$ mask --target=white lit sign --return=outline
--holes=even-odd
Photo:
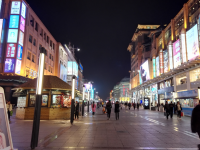
[[[72,65],[72,61],[68,61],[67,73],[68,75],[72,75],[72,70],[73,72]]]
[[[159,58],[159,56],[157,56],[156,59],[156,73],[158,77],[160,74],[160,68],[159,61],[160,63]]]
[[[168,50],[169,54],[169,62],[170,70],[173,69],[173,58],[172,49],[172,45],[169,45],[168,49],[169,47],[169,52]]]
[[[24,3],[22,3],[21,15],[25,18],[26,18],[26,7]]]
[[[21,30],[19,33],[19,43],[22,47],[23,46],[24,36],[24,34]]]
[[[8,32],[8,36],[7,43],[17,43],[18,31],[18,29],[9,29]]]
[[[20,12],[20,6],[21,2],[19,1],[12,1],[11,10],[11,14],[19,14]]]
[[[140,66],[140,70],[142,82],[143,83],[150,79],[149,65],[149,61],[148,60],[146,61]]]
[[[182,59],[183,63],[186,62],[187,62],[186,53],[186,44],[185,46],[186,43],[185,38],[185,34],[181,34],[181,39],[182,53]]]
[[[181,58],[180,51],[180,43],[179,38],[177,41],[173,43],[173,52],[174,64],[174,68],[177,68],[180,64],[181,66],[181,60],[180,56]]]
[[[1,36],[3,23],[3,19],[0,19],[0,42],[1,40]]]
[[[15,72],[16,74],[20,74],[21,68],[21,61],[17,59],[16,63],[16,67]]]

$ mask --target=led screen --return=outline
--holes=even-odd
[[[64,65],[60,64],[60,77],[63,81],[67,82],[67,67],[66,69]]]
[[[20,30],[24,32],[25,28],[25,20],[22,16],[20,22]]]
[[[72,61],[68,61],[68,65],[67,69],[68,67],[67,73],[68,75],[72,75],[72,69],[73,71],[72,66]]]
[[[26,7],[24,3],[22,3],[21,14],[25,19],[26,17]]]
[[[23,46],[24,34],[21,30],[19,33],[19,44]]]
[[[14,68],[15,60],[16,59],[6,58],[5,63],[4,72],[9,73],[10,73],[14,72]]]
[[[17,43],[18,31],[18,29],[9,29],[8,32],[8,36],[7,43]]]
[[[10,57],[14,58],[15,56],[17,47],[16,44],[7,44],[6,55],[6,57]]]
[[[20,45],[18,45],[17,58],[17,59],[22,60],[23,47]]]
[[[19,26],[19,15],[10,15],[9,29],[10,28],[18,28]]]
[[[142,82],[143,83],[150,79],[149,65],[148,59],[147,61],[146,61],[140,66],[140,70]]]
[[[11,14],[19,14],[20,12],[20,6],[21,2],[19,1],[12,1],[11,8]]]
[[[180,51],[180,42],[178,39],[177,41],[173,43],[173,52],[174,64],[174,68],[179,67],[177,66],[181,65]]]
[[[20,74],[21,66],[21,60],[19,60],[17,59],[16,63],[16,67],[15,72],[16,74]]]
[[[160,74],[159,61],[159,56],[157,56],[156,59],[156,73],[158,77]]]
[[[168,72],[168,51],[166,49],[164,52],[163,50],[164,63],[164,73]]]
[[[198,55],[199,57],[199,49],[198,36],[198,32],[197,25],[196,25],[193,27],[188,31],[186,33],[187,49],[187,52],[188,60],[194,60]]]

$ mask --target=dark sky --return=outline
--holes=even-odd
[[[128,44],[129,44],[138,24],[146,23],[151,24],[168,24],[173,17],[179,12],[187,0],[26,0],[47,28],[58,42],[64,43],[68,44],[70,42],[81,49],[81,51],[76,53],[76,55],[81,61],[84,68],[84,78],[93,81],[96,88],[99,93],[100,97],[104,99],[108,97],[110,92],[115,84],[119,82],[124,77],[129,77],[130,63],[130,54],[127,50]]]

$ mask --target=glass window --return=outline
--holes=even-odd
[[[30,107],[34,107],[35,106],[36,96],[35,94],[30,94],[29,99],[29,105]],[[45,107],[47,106],[48,102],[48,95],[42,95],[42,106]]]
[[[31,60],[31,53],[29,51],[28,54],[27,59]]]
[[[61,103],[60,98],[61,100],[61,95],[52,95],[52,105],[60,105]]]
[[[180,103],[182,107],[193,107],[194,106],[193,101],[193,99],[179,99]]]
[[[33,36],[29,35],[29,42],[32,43],[32,37]]]
[[[32,62],[35,62],[35,57],[36,56],[32,55]]]
[[[52,57],[52,62],[53,60],[53,55]]]
[[[177,85],[180,85],[188,83],[187,82],[187,78],[186,73],[179,75],[176,77],[176,81]]]
[[[71,107],[71,95],[63,95],[65,96],[61,95],[52,95],[52,104],[51,102],[52,106],[61,107]]]
[[[200,69],[197,69],[190,71],[190,80],[191,82],[200,81]]]
[[[33,44],[35,47],[36,45],[36,39],[34,39]]]
[[[49,37],[47,35],[47,43],[49,43]]]

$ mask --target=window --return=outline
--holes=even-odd
[[[29,51],[28,54],[27,59],[31,60],[31,53]]]
[[[41,50],[42,46],[43,45],[39,44],[39,50]]]
[[[53,60],[53,55],[52,57],[52,62]]]
[[[35,30],[38,31],[38,23],[36,21],[35,26]]]
[[[30,94],[29,97],[29,107],[34,107],[35,106],[36,96],[35,94]],[[44,107],[47,106],[48,100],[48,95],[42,95],[42,105],[40,105]]]
[[[50,67],[49,65],[48,70],[50,73]]]
[[[46,33],[44,33],[44,39],[46,42]]]
[[[36,39],[33,40],[33,45],[36,46]]]
[[[48,56],[48,52],[46,50],[46,56]]]
[[[35,57],[36,56],[32,55],[32,62],[35,62]]]
[[[32,15],[30,15],[30,23],[33,28],[34,26],[34,19]]]
[[[43,36],[43,29],[41,27],[40,32],[40,36],[44,37]]]
[[[52,41],[50,39],[50,47],[52,47]]]
[[[49,43],[49,37],[47,35],[47,43]]]
[[[45,71],[47,68],[46,67],[46,63],[45,63],[44,67]]]
[[[32,37],[33,36],[29,35],[29,42],[32,43]]]
[[[53,51],[55,48],[55,44],[53,42]]]
[[[51,54],[49,54],[49,59],[51,59]]]

